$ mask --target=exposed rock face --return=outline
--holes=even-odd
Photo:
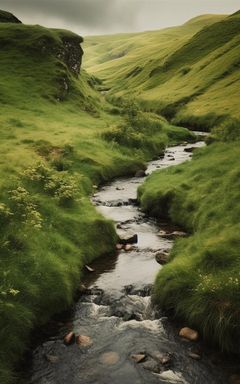
[[[8,12],[1,10],[0,11],[0,23],[21,23],[21,21],[12,14]]]
[[[53,54],[55,56],[61,61],[66,64],[68,68],[75,76],[79,76],[81,66],[83,53],[84,53],[80,44],[83,42],[83,38],[77,35],[67,36],[67,34],[61,36],[62,44],[55,45],[57,44],[48,36],[43,36],[36,42],[35,49],[39,49],[43,55],[49,54]]]
[[[77,76],[80,72],[80,71],[82,60],[83,53],[84,53],[80,44],[83,42],[83,38],[77,35],[73,37],[64,37],[62,38],[63,46],[57,53],[57,57],[65,63],[71,72]]]

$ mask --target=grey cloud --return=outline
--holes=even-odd
[[[67,28],[82,34],[108,33],[154,29],[180,24],[195,16],[205,13],[231,13],[238,10],[239,6],[239,0],[198,0],[197,2],[190,0],[0,0],[0,9],[8,10],[13,13],[25,23],[34,24],[38,23],[43,25],[62,28]]]

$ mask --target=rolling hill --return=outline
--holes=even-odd
[[[89,58],[84,64],[88,71],[103,80],[104,86],[110,89],[109,96],[128,96],[133,97],[140,101],[143,108],[147,110],[153,110],[180,124],[194,128],[207,129],[214,126],[216,122],[223,121],[230,118],[239,119],[240,115],[238,104],[240,81],[239,61],[240,51],[240,15],[238,12],[230,16],[216,15],[206,15],[195,18],[180,27],[129,35],[117,35],[102,37],[90,37],[85,39],[86,51]]]

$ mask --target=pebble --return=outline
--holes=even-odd
[[[78,335],[76,339],[76,343],[80,346],[84,347],[88,347],[92,345],[93,343],[91,338],[87,336],[82,335]]]
[[[138,364],[142,362],[146,359],[146,355],[144,354],[133,354],[132,356],[131,354],[131,359]]]
[[[75,337],[74,331],[73,333],[72,331],[68,333],[64,338],[64,342],[66,345],[70,345],[74,343],[76,338]]]

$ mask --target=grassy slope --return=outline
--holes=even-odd
[[[190,232],[190,237],[177,241],[171,254],[171,261],[158,275],[155,286],[155,299],[168,309],[172,309],[181,317],[187,320],[189,324],[199,329],[205,338],[218,344],[223,349],[230,351],[239,351],[239,338],[240,334],[239,319],[240,289],[240,276],[239,271],[240,263],[239,244],[240,246],[239,225],[240,206],[239,163],[240,148],[238,143],[216,143],[203,150],[199,150],[195,155],[192,162],[175,167],[153,174],[139,190],[139,197],[143,209],[153,216],[160,217],[169,216],[172,221],[182,226]]]
[[[239,109],[237,105],[238,90],[240,85],[239,57],[240,21],[240,15],[238,13],[229,17],[209,15],[194,19],[180,27],[165,29],[165,30],[128,35],[117,35],[101,37],[94,41],[92,37],[86,39],[87,49],[93,59],[86,62],[86,68],[100,78],[106,79],[106,86],[112,88],[111,93],[122,95],[129,92],[139,99],[145,107],[162,113],[169,118],[175,117],[175,121],[179,123],[209,128],[209,114],[212,114],[210,125],[214,125],[219,117],[223,116],[239,118]]]
[[[56,51],[63,48],[63,39],[77,36],[67,31],[51,30],[37,26],[28,26],[4,23],[0,25],[1,50],[0,55],[0,147],[2,155],[0,161],[0,223],[1,227],[0,242],[0,331],[1,339],[0,362],[0,381],[6,384],[11,381],[12,364],[17,360],[25,348],[30,332],[35,325],[44,322],[55,312],[62,310],[71,302],[74,290],[79,284],[80,273],[84,264],[103,254],[113,252],[116,236],[112,223],[104,219],[91,205],[88,197],[94,189],[93,185],[123,174],[132,173],[144,166],[144,161],[155,152],[162,151],[167,143],[194,138],[188,131],[170,126],[162,119],[156,116],[142,113],[133,105],[124,105],[125,113],[127,108],[129,114],[121,115],[121,109],[106,113],[112,109],[94,89],[93,84],[95,80],[82,71],[78,80],[56,55]],[[153,139],[147,131],[148,124],[158,133]],[[139,132],[133,131],[132,124],[138,124]],[[69,87],[68,93],[63,90],[66,80]]]
[[[138,34],[101,37],[94,42],[91,37],[85,40],[93,58],[86,63],[90,72],[103,79],[103,86],[111,88],[110,95],[126,95],[129,91],[140,101],[143,108],[161,113],[178,124],[212,131],[212,136],[218,141],[195,155],[193,162],[152,174],[139,192],[139,198],[143,208],[149,213],[157,217],[169,216],[175,222],[186,228],[192,234],[186,239],[177,241],[171,255],[171,262],[159,273],[155,286],[155,299],[167,308],[171,309],[201,331],[204,337],[216,343],[226,350],[239,350],[237,343],[240,334],[239,319],[240,292],[239,285],[239,185],[239,158],[240,114],[238,106],[240,81],[239,61],[240,45],[240,13],[229,16],[205,16],[194,19],[180,27]]]

